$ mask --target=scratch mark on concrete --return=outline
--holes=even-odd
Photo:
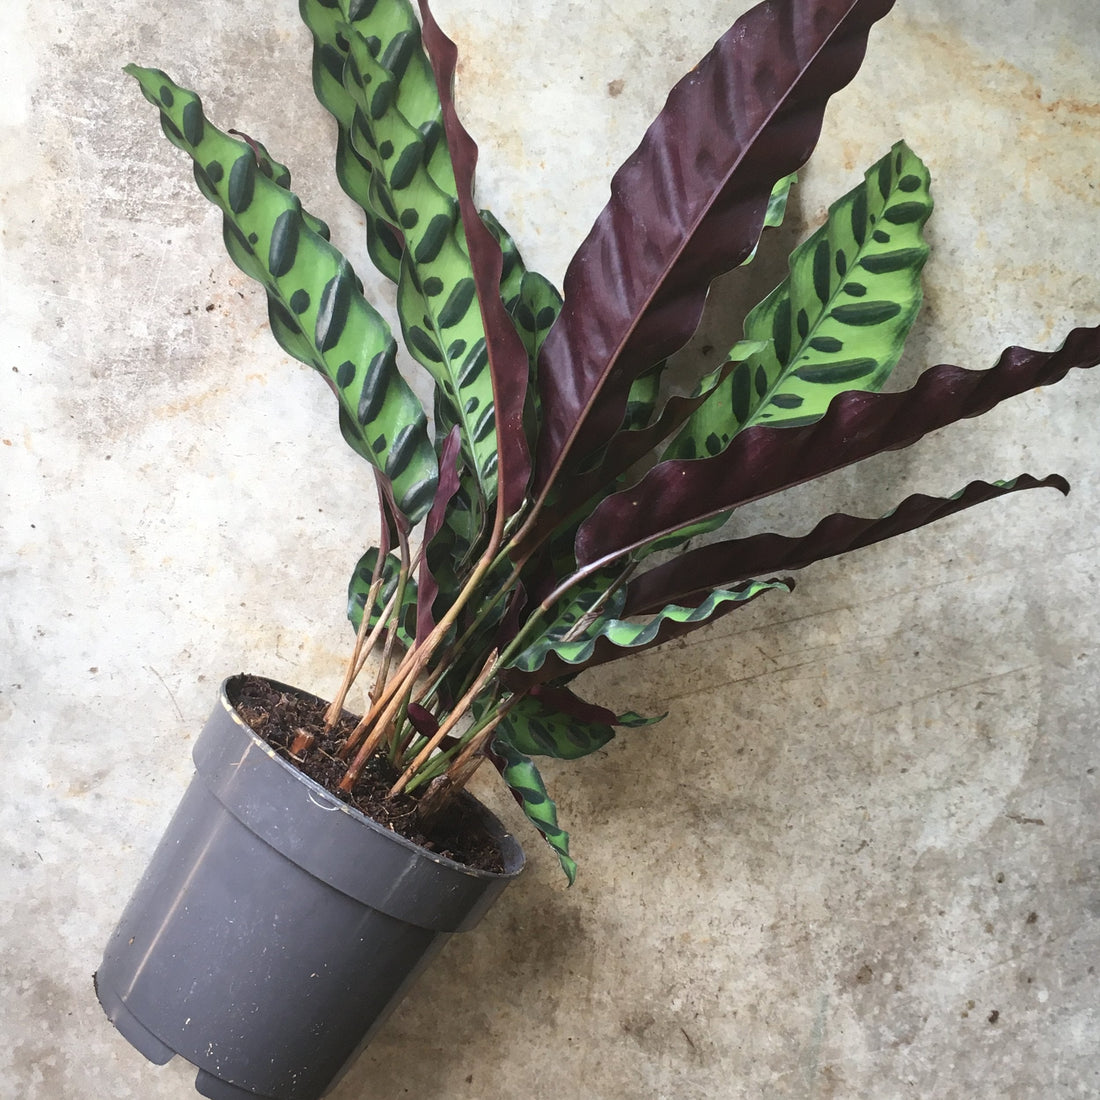
[[[1041,666],[1036,664],[1033,664],[990,674],[961,684],[948,684],[927,693],[918,696],[906,697],[898,702],[867,714],[868,718],[895,711],[904,706],[908,706],[955,692],[975,687],[1005,678],[1039,670]]]
[[[177,702],[173,693],[164,679],[158,671],[153,666],[146,666],[148,670],[152,672],[161,683],[169,697],[177,716],[181,722],[185,721],[184,716]]]

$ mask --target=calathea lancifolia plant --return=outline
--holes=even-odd
[[[893,0],[769,0],[743,15],[683,81],[613,180],[610,200],[567,269],[563,295],[523,262],[508,232],[473,200],[476,146],[459,121],[451,94],[457,53],[420,0],[420,20],[407,0],[300,0],[312,38],[315,93],[337,122],[336,172],[345,192],[363,209],[369,258],[396,287],[396,312],[407,353],[435,381],[430,420],[399,371],[397,342],[323,222],[301,208],[286,171],[258,141],[221,132],[205,116],[198,97],[157,70],[130,67],[172,142],[193,157],[197,186],[222,212],[228,253],[267,293],[270,325],[282,348],[323,375],[337,398],[342,436],[373,467],[382,519],[380,543],[361,558],[350,583],[350,617],[358,632],[347,676],[328,716],[335,721],[352,679],[376,644],[383,647],[368,711],[341,747],[346,792],[373,756],[394,764],[393,791],[416,792],[427,816],[489,758],[572,877],[576,869],[533,757],[577,758],[606,744],[617,726],[644,722],[582,700],[567,685],[581,671],[662,643],[736,610],[763,593],[790,591],[785,572],[899,534],[1011,491],[1040,486],[1068,488],[1059,477],[971,483],[952,497],[910,496],[884,517],[831,514],[805,535],[712,536],[739,506],[893,448],[1100,360],[1100,329],[1076,329],[1055,352],[1008,348],[987,371],[935,365],[903,392],[881,393],[918,310],[931,191],[923,163],[901,142],[884,154],[790,258],[788,277],[747,315],[743,339],[681,392],[670,394],[667,363],[695,330],[712,279],[752,260],[765,227],[780,223],[794,174],[813,151],[827,99],[856,74],[872,25],[889,11]]]

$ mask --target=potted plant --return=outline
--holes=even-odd
[[[418,17],[409,0],[299,0],[313,39],[314,90],[337,122],[336,176],[363,212],[370,260],[393,283],[404,346],[435,384],[431,420],[397,367],[397,342],[323,222],[300,206],[287,171],[256,139],[215,128],[196,95],[156,69],[129,67],[172,142],[191,156],[198,188],[220,208],[229,256],[267,291],[270,326],[282,349],[321,372],[336,397],[343,438],[373,469],[382,533],[355,566],[347,599],[356,642],[332,703],[258,677],[230,677],[195,749],[196,777],[110,943],[96,982],[101,1001],[121,1031],[154,1061],[180,1053],[199,1066],[198,1090],[209,1097],[319,1097],[447,934],[470,927],[524,863],[516,841],[463,790],[477,767],[491,761],[572,882],[577,868],[534,757],[578,758],[607,744],[617,728],[651,721],[586,702],[569,685],[582,670],[650,648],[793,585],[786,572],[906,532],[1014,490],[1068,486],[1059,476],[970,483],[952,497],[910,496],[885,516],[828,515],[807,534],[730,537],[720,531],[738,507],[859,461],[1100,361],[1100,328],[1075,329],[1054,352],[1009,347],[987,371],[935,365],[906,391],[882,393],[919,308],[931,185],[923,163],[903,142],[884,153],[790,257],[788,276],[745,317],[744,338],[685,382],[669,359],[694,332],[712,279],[752,260],[765,229],[780,224],[795,174],[813,151],[827,99],[856,75],[871,28],[893,0],[769,0],[742,16],[670,94],[666,105],[612,182],[612,197],[568,267],[562,294],[524,263],[505,228],[473,200],[476,147],[457,117],[452,92],[457,52],[421,0]],[[365,715],[346,714],[347,691],[375,654]]]

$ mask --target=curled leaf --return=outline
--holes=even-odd
[[[838,513],[826,517],[805,536],[793,537],[770,533],[714,543],[685,553],[633,579],[627,587],[625,614],[645,615],[672,601],[691,601],[710,588],[734,583],[760,573],[800,569],[818,561],[856,550],[919,528],[989,500],[1020,490],[1050,486],[1068,494],[1069,484],[1056,474],[1039,480],[1025,474],[1010,481],[974,481],[953,496],[944,498],[915,493],[882,518],[864,518]]]
[[[612,181],[611,199],[571,262],[565,280],[563,311],[542,348],[539,382],[543,421],[535,486],[541,492],[554,482],[564,462],[576,465],[610,439],[622,422],[633,380],[683,345],[697,326],[708,287],[717,275],[743,262],[756,246],[776,183],[803,165],[815,145],[827,99],[851,80],[861,63],[871,25],[888,12],[894,0],[797,0],[791,3],[762,3],[741,17],[703,60],[671,92],[665,107]]]
[[[1060,349],[1049,353],[1010,346],[989,370],[975,371],[944,364],[925,371],[911,389],[895,393],[846,392],[834,399],[823,419],[806,426],[782,429],[759,425],[738,434],[728,448],[711,458],[660,462],[634,487],[606,498],[579,528],[576,545],[578,564],[594,568],[688,525],[888,450],[902,448],[953,422],[985,413],[1005,399],[1059,380],[1074,368],[1090,368],[1100,363],[1100,327],[1073,329]]]
[[[374,191],[403,237],[404,247],[399,264],[397,306],[406,347],[435,381],[436,436],[440,441],[457,425],[466,462],[477,478],[480,496],[487,502],[495,497],[497,478],[497,444],[494,432],[494,396],[482,319],[476,302],[475,279],[462,228],[453,174],[449,166],[441,181],[431,170],[433,147],[431,133],[405,116],[399,108],[402,86],[418,77],[429,81],[428,89],[434,95],[434,78],[410,63],[394,74],[375,55],[375,43],[349,27],[345,87],[356,108],[350,134],[357,152],[371,167]],[[441,144],[443,131],[436,118],[436,142]],[[419,50],[419,35],[413,44]]]
[[[453,97],[453,83],[457,65],[457,48],[436,23],[426,0],[418,0],[423,22],[423,40],[434,72],[442,110],[443,125],[455,175],[458,202],[484,330],[495,414],[498,507],[502,516],[512,516],[519,510],[525,497],[531,469],[531,456],[523,424],[529,373],[527,352],[502,302],[500,292],[503,263],[502,249],[479,215],[473,196],[474,176],[478,154],[477,147],[459,119]]]
[[[398,280],[404,244],[403,233],[387,218],[385,209],[377,193],[377,182],[370,163],[355,150],[351,137],[356,104],[344,87],[344,77],[349,47],[349,35],[369,35],[377,41],[380,55],[390,56],[395,38],[418,25],[405,0],[395,0],[383,5],[373,5],[368,17],[362,14],[363,5],[357,5],[354,14],[330,0],[299,0],[300,16],[313,35],[313,87],[318,100],[332,115],[339,126],[335,166],[337,178],[343,190],[362,209],[365,219],[368,254],[377,269],[394,282]]]
[[[386,324],[364,297],[359,280],[345,257],[315,230],[316,222],[304,216],[299,199],[264,172],[252,146],[217,129],[205,116],[198,95],[173,83],[162,71],[130,65],[125,70],[137,79],[146,98],[159,109],[165,136],[193,159],[195,178],[203,194],[222,209],[224,232],[234,240],[230,253],[246,273],[259,280],[267,293],[273,330],[286,350],[323,374],[340,402],[340,425],[349,444],[392,482],[397,505],[413,523],[423,517],[430,506],[437,480],[436,458],[427,436],[425,413],[396,368],[396,345]]]
[[[578,867],[569,854],[569,834],[558,825],[557,809],[546,788],[538,769],[529,757],[515,748],[505,739],[496,736],[493,741],[490,756],[517,802],[556,854],[571,886],[575,880]]]
[[[521,673],[536,674],[537,683],[554,679],[572,666],[579,668],[605,663],[656,646],[690,631],[719,616],[746,604],[769,590],[791,591],[793,584],[789,581],[772,580],[764,582],[752,581],[738,588],[722,589],[709,593],[697,606],[687,607],[673,604],[665,607],[643,624],[610,617],[599,619],[577,638],[560,637],[550,633],[544,634],[514,658],[510,666]]]

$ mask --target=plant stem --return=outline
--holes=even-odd
[[[365,662],[366,656],[371,652],[397,601],[398,594],[396,590],[383,609],[378,621],[364,641],[364,635],[370,619],[369,610],[377,595],[376,585],[380,587],[381,577],[371,587],[364,605],[361,622],[354,647],[340,688],[325,714],[324,720],[326,730],[331,730],[339,719],[350,688]]]
[[[374,686],[368,696],[372,701],[382,692],[388,676],[393,647],[396,636],[400,611],[394,617],[394,621],[385,641],[382,658]],[[413,566],[410,560],[408,539],[403,531],[399,529],[401,565],[395,592],[398,608],[402,606],[405,591]]]
[[[528,692],[524,690],[513,695],[499,707],[495,715],[480,729],[473,734],[449,767],[447,773],[456,789],[465,784],[466,778],[459,784],[458,779],[472,759],[486,743],[499,724],[506,716],[509,711]],[[468,775],[472,775],[474,769],[470,768]]]
[[[447,773],[451,783],[450,793],[452,794],[463,789],[486,758],[484,754],[473,755],[460,769],[455,769],[453,773]]]
[[[574,625],[561,639],[562,643],[572,641],[581,635],[601,613],[610,598],[626,581],[636,568],[638,562],[630,561],[589,610],[582,615]]]
[[[377,749],[401,703],[401,696],[411,689],[412,683],[423,670],[440,644],[444,640],[463,609],[493,566],[499,546],[500,530],[494,529],[492,540],[451,607],[425,640],[408,651],[382,697],[376,701],[351,734],[340,753],[344,759],[368,730],[375,727],[363,743],[341,781],[340,789],[350,790],[372,753]],[[503,525],[498,516],[497,528],[502,529]]]
[[[389,792],[388,797],[393,797],[402,790],[406,783],[422,764],[426,762],[434,750],[465,715],[471,704],[480,692],[492,673],[497,654],[495,649],[489,656],[477,678],[460,700],[448,717],[408,766]]]

